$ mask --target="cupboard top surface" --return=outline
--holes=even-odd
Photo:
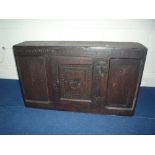
[[[65,46],[77,47],[75,46],[80,47],[95,47],[112,48],[135,48],[146,49],[146,47],[139,43],[135,42],[112,42],[96,41],[27,41],[14,45],[17,46],[29,46],[27,47],[34,46],[38,47],[47,46],[47,47],[54,46],[62,46],[67,47]]]

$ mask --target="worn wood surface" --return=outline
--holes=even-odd
[[[130,115],[134,112],[138,91],[142,76],[147,50],[148,49],[139,43],[107,42],[43,42],[32,41],[34,42],[25,42],[18,44],[13,47],[22,90],[25,103],[26,106],[42,108],[46,108],[60,110],[73,111],[97,113],[123,115]]]

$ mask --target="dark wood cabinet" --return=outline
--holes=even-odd
[[[20,81],[24,100],[26,106],[42,108],[46,108],[60,110],[73,111],[97,113],[123,115],[132,115],[134,111],[139,87],[141,80],[146,56],[147,52],[147,48],[138,43],[128,42],[96,42],[80,41],[76,42],[70,41],[58,41],[60,42],[52,41],[28,41],[16,45],[13,47]]]

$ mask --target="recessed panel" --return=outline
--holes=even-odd
[[[28,57],[22,57],[18,58],[18,60],[20,67],[20,72],[21,80],[23,87],[23,91],[25,95],[25,99],[30,100],[44,100],[44,101],[48,100],[47,89],[47,85],[45,68],[44,59],[43,57],[32,57],[26,56]]]
[[[132,105],[135,94],[135,92],[137,84],[139,70],[140,64],[140,60],[136,59],[111,59],[110,61],[109,76],[108,81],[107,100],[107,105],[113,107],[131,107]]]
[[[91,97],[91,83],[92,77],[91,73],[92,67],[91,65],[64,65],[64,64],[59,66],[60,80],[61,96],[62,98],[84,100],[89,100]]]

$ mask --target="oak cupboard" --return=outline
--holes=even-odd
[[[146,47],[139,43],[129,42],[106,42],[84,41],[27,41],[13,46],[15,58],[25,105],[29,107],[47,108],[52,109],[70,111],[97,113],[121,115],[132,115],[134,112],[136,101],[141,80],[147,51]]]

